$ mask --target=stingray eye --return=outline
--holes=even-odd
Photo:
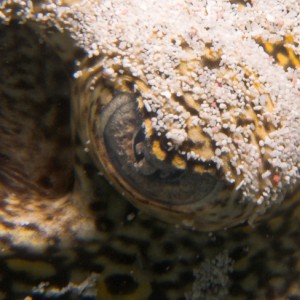
[[[175,168],[169,161],[158,159],[144,133],[143,121],[137,107],[136,101],[130,94],[120,93],[113,98],[102,111],[99,120],[97,131],[100,137],[97,141],[97,157],[109,180],[136,205],[164,220],[182,224],[183,223],[203,229],[211,230],[217,227],[230,225],[234,216],[242,214],[239,210],[230,213],[232,218],[226,218],[226,213],[224,209],[224,204],[231,206],[236,198],[232,196],[230,188],[220,179],[207,173],[202,174],[191,171],[193,170]],[[216,224],[216,215],[221,211],[222,222]]]

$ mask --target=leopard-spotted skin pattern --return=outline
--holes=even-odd
[[[187,230],[163,223],[140,212],[119,195],[102,176],[89,157],[89,144],[83,144],[79,137],[75,136],[72,146],[70,139],[70,86],[68,77],[76,68],[69,59],[80,60],[83,54],[77,47],[63,62],[29,25],[13,21],[9,24],[2,24],[0,30],[1,101],[0,124],[1,135],[0,156],[0,184],[1,188],[0,227],[1,258],[0,263],[0,299],[52,299],[47,292],[58,293],[54,288],[63,288],[72,283],[80,284],[93,273],[98,274],[92,295],[94,299],[172,299],[298,299],[300,295],[299,206],[300,193],[297,189],[273,213],[269,221],[252,226],[242,225],[231,229],[208,233]],[[265,50],[286,68],[299,66],[299,59],[281,44],[262,44]],[[88,299],[84,291],[61,294],[60,299]],[[45,289],[32,289],[42,282],[49,282]],[[154,137],[152,144],[154,151],[159,151]],[[72,206],[70,198],[77,203]],[[77,170],[73,174],[73,164]],[[105,90],[107,96],[112,92]],[[24,98],[28,106],[24,105]]]

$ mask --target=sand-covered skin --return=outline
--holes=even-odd
[[[181,162],[194,161],[196,169],[199,154],[201,159],[214,160],[221,170],[234,171],[225,165],[234,164],[235,158],[242,167],[239,174],[224,172],[224,176],[243,192],[245,199],[267,205],[269,200],[276,201],[281,192],[293,187],[298,183],[299,168],[299,67],[293,66],[280,67],[259,45],[258,37],[274,42],[291,33],[295,41],[286,40],[299,55],[298,41],[299,37],[299,7],[296,1],[252,1],[252,6],[235,6],[224,1],[215,2],[217,7],[204,7],[203,1],[164,1],[163,5],[153,1],[143,2],[144,8],[136,1],[58,1],[35,7],[28,1],[5,1],[6,9],[1,7],[1,17],[8,22],[11,16],[34,22],[47,29],[53,26],[69,34],[92,57],[103,56],[104,76],[113,82],[124,73],[136,76],[136,88],[141,94],[139,100],[141,110],[149,113],[151,123],[146,126],[148,133],[154,135],[159,143],[167,140],[170,152],[174,151],[182,158]],[[222,299],[228,294],[230,299],[277,299],[299,297],[299,211],[297,194],[294,200],[283,203],[273,220],[253,229],[246,227],[220,231],[214,234],[206,234],[174,228],[137,214],[135,210],[123,218],[126,209],[121,204],[115,206],[113,200],[97,228],[108,236],[108,245],[104,241],[89,245],[83,241],[95,239],[94,231],[82,232],[89,225],[80,224],[76,214],[71,214],[66,206],[53,207],[53,221],[45,222],[43,209],[37,211],[39,219],[26,214],[22,220],[13,215],[1,222],[1,234],[6,234],[3,255],[7,255],[6,247],[17,244],[36,250],[43,241],[37,233],[39,228],[50,238],[53,230],[55,238],[66,238],[63,229],[70,230],[70,225],[85,236],[79,247],[87,260],[71,251],[66,257],[55,264],[58,271],[74,274],[101,270],[99,289],[99,297],[115,299],[115,294],[107,296],[105,280],[112,274],[125,273],[139,283],[139,288],[131,299],[140,299],[149,295],[153,288],[156,299],[156,292],[163,287],[162,298],[177,299],[186,283],[185,271],[194,269],[194,276],[189,279],[194,285],[186,297],[192,299]],[[33,265],[26,255],[20,259],[12,253],[13,259],[4,260],[12,274],[20,271],[19,266],[23,266],[21,278],[26,278],[28,274],[39,274],[39,268],[49,273],[50,287],[54,287],[50,253],[41,251],[47,256]],[[199,144],[186,146],[186,141],[204,139],[207,143],[206,151],[197,151]],[[123,254],[129,254],[132,259],[131,264],[124,263]],[[198,46],[213,39],[212,45],[207,48]],[[201,29],[189,33],[191,23]],[[170,36],[180,39],[178,44],[170,42]],[[73,73],[75,81],[80,79],[83,73]],[[151,45],[145,48],[145,36],[151,40]],[[164,27],[153,32],[154,23]],[[125,39],[125,44],[119,44],[120,33]],[[161,19],[166,14],[175,16],[170,19]],[[190,43],[183,46],[182,36]],[[15,203],[19,209],[24,204],[19,201]],[[1,276],[7,276],[5,267],[1,272]],[[8,199],[9,206],[13,207],[12,199]],[[25,236],[26,231],[37,235]],[[267,14],[269,6],[275,10]],[[5,227],[14,222],[16,227]],[[254,137],[257,132],[260,137],[259,141]],[[51,251],[52,255],[57,255],[52,246]],[[224,33],[225,28],[230,34],[226,37]],[[69,225],[65,222],[64,217],[71,221]],[[25,287],[30,291],[32,282]],[[165,65],[166,52],[169,59]],[[209,30],[202,24],[210,25]],[[56,252],[62,245],[57,244]],[[174,68],[177,62],[181,67]],[[126,30],[120,31],[127,24]],[[191,111],[190,106],[197,108]],[[249,26],[247,30],[242,24]]]

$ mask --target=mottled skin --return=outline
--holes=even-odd
[[[0,230],[2,254],[0,264],[2,281],[0,285],[3,299],[22,299],[31,293],[31,288],[43,281],[50,281],[50,287],[65,286],[70,282],[81,282],[92,272],[100,274],[97,284],[96,299],[186,299],[297,299],[300,295],[299,277],[300,273],[299,230],[299,192],[289,195],[279,209],[275,208],[271,219],[254,227],[242,226],[210,234],[181,229],[158,221],[139,212],[118,195],[99,174],[86,151],[90,146],[83,144],[76,135],[71,143],[69,103],[73,81],[69,75],[76,69],[75,60],[82,60],[81,67],[96,64],[95,60],[84,60],[84,52],[75,46],[70,47],[71,40],[60,41],[64,34],[55,32],[50,41],[52,49],[47,46],[52,28],[46,30],[46,43],[39,40],[40,28],[31,21],[19,23],[12,21],[1,25],[0,72],[1,83],[0,126],[1,134],[0,157],[1,215]],[[212,260],[220,254],[224,259],[231,258],[232,271],[224,271],[223,277],[216,276],[213,270],[209,271],[204,270],[204,261]],[[202,278],[199,274],[213,278],[207,287],[201,283]],[[73,133],[79,119],[86,116],[72,117]],[[75,94],[87,92],[78,84],[75,89]],[[92,114],[93,112],[80,109],[76,112]],[[10,4],[0,9],[6,14]],[[62,52],[61,46],[72,50]],[[290,58],[289,62],[293,67],[296,63]],[[41,299],[47,298],[40,295],[32,298]],[[217,227],[221,219],[215,218]],[[18,12],[18,5],[12,5]],[[216,266],[217,270],[227,268]]]

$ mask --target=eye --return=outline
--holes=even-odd
[[[100,137],[97,146],[97,157],[108,177],[122,193],[126,195],[133,203],[163,219],[181,223],[187,220],[192,223],[202,222],[211,223],[205,219],[205,215],[209,209],[208,219],[212,218],[216,210],[223,209],[224,203],[232,203],[226,198],[231,197],[228,188],[222,180],[207,173],[202,174],[191,171],[193,170],[175,168],[170,162],[161,160],[156,157],[149,141],[145,135],[142,117],[137,107],[136,100],[130,94],[120,93],[113,98],[102,111],[100,115],[97,130]]]

